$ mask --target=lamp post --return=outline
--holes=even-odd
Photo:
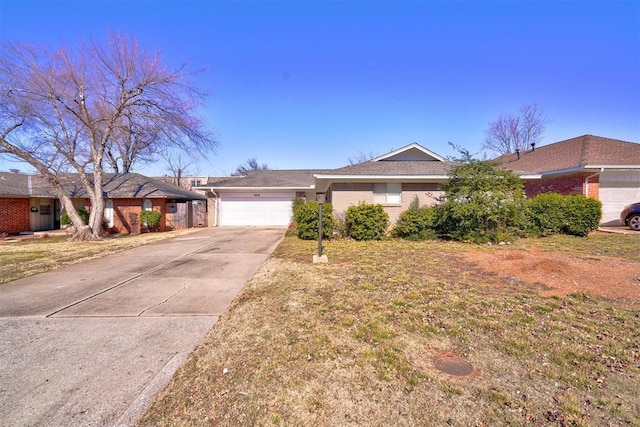
[[[323,210],[322,206],[326,199],[325,193],[317,194],[318,208],[318,254],[313,256],[313,263],[327,263],[328,259],[326,255],[323,255],[323,248],[322,243],[323,237],[322,228],[322,216]]]

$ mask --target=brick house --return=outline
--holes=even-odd
[[[139,218],[141,210],[156,210],[162,213],[159,230],[178,229],[207,225],[207,212],[206,197],[201,194],[186,190],[134,173],[127,174],[104,174],[105,212],[104,216],[105,230],[110,233],[140,233],[142,229]],[[0,172],[0,233],[12,234],[27,231],[38,231],[59,229],[62,211],[60,202],[42,176]],[[90,202],[78,180],[77,174],[63,174],[58,177],[68,191],[75,207],[90,209]]]
[[[522,152],[504,155],[494,159],[504,167],[516,171],[539,174],[542,179],[534,180],[525,180],[525,189],[527,197],[546,192],[556,192],[562,194],[581,194],[601,200],[603,207],[602,225],[618,225],[620,213],[627,204],[640,201],[640,144],[590,135],[578,137],[538,147]]]

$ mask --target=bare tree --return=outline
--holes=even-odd
[[[3,44],[0,60],[0,154],[20,159],[32,165],[52,187],[76,228],[72,240],[101,240],[104,207],[103,190],[104,162],[110,163],[115,171],[128,171],[135,161],[170,147],[178,149],[205,152],[212,150],[216,143],[204,123],[195,113],[206,95],[191,84],[190,74],[183,69],[172,70],[162,64],[159,53],[149,54],[138,46],[137,42],[121,35],[110,35],[105,46],[95,42],[84,44],[73,50],[62,47],[53,52],[27,44]],[[91,202],[91,213],[88,224],[84,225],[72,203],[69,193],[58,173],[74,171]]]
[[[367,154],[359,150],[358,154],[348,159],[349,165],[354,165],[372,160],[378,156],[372,152],[370,152]]]
[[[191,183],[184,179],[186,176],[197,174],[197,171],[192,171],[195,161],[186,156],[181,153],[172,153],[164,155],[167,166],[167,169],[170,174],[172,184],[181,188],[190,189],[192,188]]]
[[[489,127],[485,132],[485,140],[482,148],[502,154],[512,153],[518,150],[526,150],[530,148],[532,144],[540,142],[544,133],[547,121],[542,111],[538,109],[537,103],[522,106],[519,111],[519,115],[512,114],[500,115],[497,120],[489,123]]]
[[[268,165],[263,163],[264,164],[259,164],[256,158],[250,158],[244,163],[238,166],[235,171],[230,176],[246,176],[248,172],[256,170],[266,170],[270,169]]]

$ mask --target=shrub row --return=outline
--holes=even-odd
[[[581,195],[562,195],[555,193],[544,193],[529,199],[501,199],[497,202],[476,194],[470,198],[446,200],[435,206],[420,206],[416,197],[407,210],[402,212],[390,235],[396,237],[415,240],[440,238],[464,241],[483,242],[509,241],[522,236],[534,237],[561,234],[584,236],[597,228],[601,218],[601,202]],[[323,208],[323,234],[327,239],[336,234],[358,240],[379,240],[385,236],[389,227],[389,218],[381,205],[363,203],[348,208],[344,218],[335,220],[331,203],[324,203]],[[302,239],[317,239],[318,203],[313,201],[295,204],[296,235]]]

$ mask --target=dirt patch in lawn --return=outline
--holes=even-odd
[[[510,250],[498,249],[490,251],[469,250],[463,253],[463,258],[485,272],[497,275],[501,278],[515,279],[533,284],[541,285],[538,291],[540,295],[547,296],[553,295],[562,297],[575,292],[584,292],[608,298],[640,299],[640,271],[636,262],[605,256],[591,257],[585,258],[557,252],[549,253],[535,248],[528,250]]]

